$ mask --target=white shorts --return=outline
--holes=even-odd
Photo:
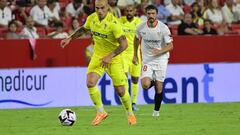
[[[142,66],[141,75],[141,79],[147,77],[151,78],[152,80],[156,80],[162,82],[164,82],[166,76],[166,72],[167,68],[168,60],[161,60],[161,62],[157,64],[143,64]]]

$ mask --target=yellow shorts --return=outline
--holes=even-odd
[[[125,85],[127,83],[127,79],[125,74],[124,69],[122,58],[120,59],[115,60],[116,57],[114,58],[113,59],[109,65],[109,67],[107,68],[103,68],[100,66],[102,57],[94,56],[92,57],[87,70],[87,73],[94,72],[100,75],[101,76],[106,72],[110,77],[112,79],[113,83],[114,86],[118,86]],[[119,57],[123,57],[121,56],[116,56]]]
[[[124,59],[124,69],[125,73],[129,73],[131,76],[135,77],[139,77],[141,72],[141,60],[139,60],[139,64],[137,65],[133,64],[132,61],[133,55],[131,54],[126,54],[126,53],[123,55]]]

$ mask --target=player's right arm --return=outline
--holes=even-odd
[[[90,24],[92,20],[92,16],[91,15],[89,16],[88,17],[84,25],[80,27],[71,34],[66,38],[61,41],[60,45],[63,49],[66,45],[68,45],[72,39],[75,39],[81,36],[85,33],[91,29],[90,26]]]
[[[132,61],[134,65],[135,63],[135,65],[139,64],[138,53],[138,48],[140,43],[140,39],[135,36],[134,41],[134,53]]]
[[[133,64],[138,65],[139,63],[138,52],[138,48],[140,44],[142,37],[141,33],[140,32],[143,27],[145,24],[146,23],[141,23],[137,26],[136,30],[136,34],[135,35],[133,44],[134,48],[134,53],[132,61]]]
[[[117,39],[120,45],[112,52],[108,55],[103,58],[102,60],[101,67],[106,68],[104,67],[108,67],[109,64],[113,57],[117,56],[118,55],[124,51],[128,46],[127,40],[125,36],[126,35],[122,35],[118,38]]]
[[[66,45],[68,45],[72,39],[75,39],[81,36],[86,32],[87,32],[87,29],[83,27],[80,27],[76,30],[66,38],[61,41],[60,45],[63,49]]]

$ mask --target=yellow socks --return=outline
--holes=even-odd
[[[104,112],[103,106],[101,98],[101,94],[97,86],[95,86],[91,88],[88,88],[89,94],[91,98],[91,99],[93,102],[95,106],[97,111],[100,112]]]
[[[123,106],[127,112],[129,114],[127,115],[132,115],[133,114],[131,100],[130,96],[128,91],[125,91],[125,93],[121,98],[120,96]]]
[[[138,82],[137,84],[131,83],[132,99],[132,103],[136,103],[137,102],[138,88]]]

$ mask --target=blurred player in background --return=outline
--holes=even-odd
[[[126,75],[128,76],[128,72],[131,76],[131,84],[132,102],[132,106],[133,110],[138,110],[138,108],[136,107],[138,91],[138,80],[140,75],[141,69],[141,64],[135,65],[132,62],[132,61],[134,50],[133,44],[135,35],[136,35],[136,30],[137,26],[141,23],[141,19],[140,19],[137,17],[135,17],[136,11],[134,5],[129,5],[125,8],[125,12],[126,16],[121,17],[119,20],[119,21],[121,24],[126,37],[128,42],[128,48],[123,52],[124,60],[124,67]],[[138,50],[138,55],[140,55],[140,47]]]
[[[127,85],[127,79],[124,72],[122,55],[121,54],[128,46],[126,38],[124,35],[122,28],[117,19],[109,11],[109,6],[107,0],[95,0],[95,8],[96,12],[88,16],[87,20],[83,27],[81,27],[78,29],[71,35],[67,38],[61,41],[61,46],[64,47],[72,40],[80,36],[86,32],[90,30],[92,32],[92,36],[94,44],[94,50],[93,55],[89,64],[87,71],[87,85],[90,96],[95,106],[97,113],[95,118],[92,122],[92,125],[99,125],[109,114],[105,112],[101,98],[101,94],[96,84],[105,71],[110,77],[112,79],[115,90],[119,96],[126,111],[128,116],[128,124],[132,125],[136,124],[136,119],[134,115],[132,110],[131,99],[129,93],[125,91],[125,85]]]
[[[141,81],[142,87],[146,90],[150,88],[154,85],[155,90],[155,94],[154,98],[155,106],[153,111],[153,115],[154,117],[158,117],[161,104],[163,98],[163,94],[162,90],[163,84],[165,78],[169,55],[169,51],[173,49],[172,39],[169,28],[164,24],[156,19],[157,18],[158,10],[155,6],[151,5],[150,5],[146,7],[146,11],[148,20],[149,21],[141,23],[137,28],[137,31],[134,43],[134,52],[133,63],[137,65],[138,63],[139,65],[138,51],[138,47],[141,40],[142,62],[142,68]]]

